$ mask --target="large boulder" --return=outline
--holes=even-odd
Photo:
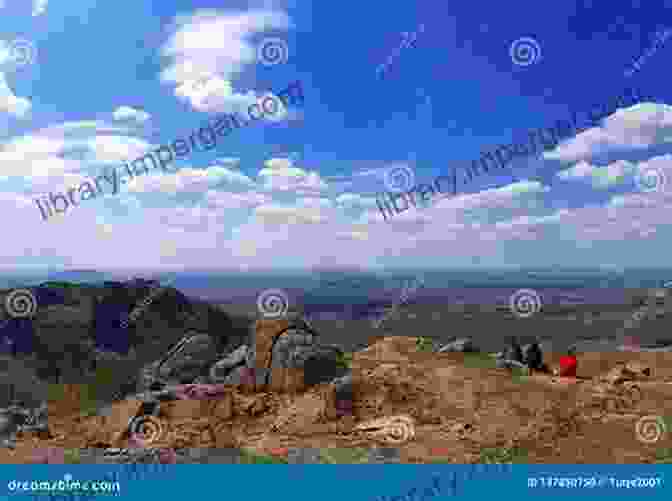
[[[163,363],[158,372],[159,378],[170,380],[174,380],[180,383],[188,383],[205,374],[217,357],[215,340],[209,335],[204,333],[197,333],[193,331],[189,333],[178,343],[178,347],[172,356]]]
[[[300,391],[310,386],[330,381],[348,371],[340,366],[339,361],[343,354],[339,347],[318,344],[319,335],[305,319],[297,314],[291,314],[279,319],[263,319],[256,322],[253,338],[247,347],[215,364],[211,373],[218,383],[234,384],[259,391],[264,389],[278,391]]]

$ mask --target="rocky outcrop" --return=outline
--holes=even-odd
[[[271,320],[265,319],[256,321],[253,337],[250,344],[214,365],[211,372],[214,382],[238,385],[251,385],[254,390],[298,391],[320,383],[330,381],[344,374],[345,370],[340,367],[338,361],[343,354],[339,347],[318,344],[319,335],[305,319],[298,315],[290,315],[284,318]]]
[[[188,298],[174,288],[164,288],[125,329],[121,322],[157,285],[151,281],[135,280],[130,282],[107,282],[101,285],[80,285],[69,287],[45,285],[26,289],[33,295],[36,309],[31,317],[13,318],[5,312],[0,337],[5,336],[4,355],[28,368],[37,380],[47,383],[97,384],[95,374],[100,369],[111,370],[112,377],[98,393],[103,399],[121,398],[145,386],[138,374],[154,361],[159,360],[183,337],[197,334],[202,336],[176,359],[166,365],[167,377],[189,381],[200,375],[202,366],[207,366],[242,344],[248,338],[251,319],[247,317],[234,317],[206,302]],[[8,406],[9,387],[34,379],[8,378],[4,384],[0,378],[0,408]],[[4,305],[7,295],[16,289],[0,291],[0,304]]]
[[[302,392],[311,387],[336,380],[332,412],[341,415],[352,413],[352,378],[342,364],[343,352],[340,348],[319,343],[320,336],[300,314],[289,314],[279,319],[254,319],[231,316],[207,303],[188,299],[175,289],[167,288],[144,305],[141,314],[129,319],[128,315],[151,289],[151,283],[133,282],[76,287],[76,293],[67,289],[58,297],[62,304],[39,305],[32,318],[18,319],[30,330],[32,349],[7,355],[9,373],[13,376],[28,370],[20,379],[26,397],[15,403],[27,412],[3,413],[3,408],[20,393],[12,377],[6,379],[5,405],[0,401],[0,434],[10,446],[14,436],[29,424],[32,431],[41,432],[42,421],[48,421],[50,434],[62,435],[67,422],[84,411],[98,417],[115,430],[114,436],[99,437],[91,442],[114,447],[132,438],[128,426],[143,416],[155,415],[161,409],[162,416],[172,419],[188,416],[197,420],[205,412],[215,420],[229,419],[233,415],[254,415],[266,411],[270,403],[268,395],[280,392]],[[38,419],[28,411],[43,406],[47,400],[48,414]],[[46,391],[50,384],[64,393],[59,396]],[[219,407],[212,408],[211,401],[219,401]]]

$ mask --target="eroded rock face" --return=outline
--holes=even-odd
[[[215,364],[217,381],[232,384],[252,386],[255,390],[260,391],[265,388],[277,391],[300,391],[310,386],[329,381],[344,374],[347,371],[339,367],[338,360],[344,354],[340,348],[318,344],[319,336],[305,320],[299,316],[289,316],[285,318],[272,320],[265,319],[257,321],[255,325],[254,342],[251,346],[240,350]]]

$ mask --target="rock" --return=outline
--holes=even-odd
[[[634,380],[644,380],[649,378],[652,376],[652,372],[651,367],[636,361],[633,361],[626,363],[625,368],[629,373]]]
[[[235,368],[246,364],[248,355],[250,351],[247,345],[243,345],[236,350],[217,362],[210,368],[209,375],[210,380],[214,383],[221,383],[225,382],[227,377],[231,372]]]
[[[37,312],[32,318],[10,319],[0,331],[0,336],[14,342],[0,349],[7,353],[7,358],[29,362],[34,377],[25,377],[12,368],[0,372],[9,372],[6,379],[12,380],[18,394],[26,387],[27,393],[41,392],[42,383],[86,383],[99,365],[110,366],[115,376],[109,391],[95,392],[107,403],[137,391],[145,391],[154,381],[152,362],[167,352],[168,348],[190,331],[190,324],[202,327],[197,333],[208,332],[216,349],[205,348],[215,361],[217,353],[236,349],[249,333],[251,318],[244,316],[231,316],[219,308],[202,301],[189,299],[174,288],[164,288],[145,309],[137,322],[131,322],[127,329],[122,328],[121,321],[157,284],[150,281],[135,280],[126,283],[84,284],[71,287],[48,285],[31,288],[37,300]],[[198,365],[203,365],[206,376],[211,360],[197,360],[199,354],[185,352],[182,363],[188,367],[172,367],[177,379],[186,382],[193,376],[201,376]],[[0,408],[8,404],[3,401],[6,385],[0,378]],[[4,301],[9,291],[4,289],[0,294],[0,300]]]
[[[272,388],[282,388],[285,384],[298,390],[321,383],[330,381],[346,371],[338,366],[338,361],[342,353],[340,349],[334,347],[314,345],[315,346],[296,346],[289,349],[284,358],[273,358],[270,383]]]
[[[287,453],[287,459],[290,464],[320,464],[320,449],[316,448],[290,448]]]
[[[651,377],[652,372],[650,367],[637,362],[630,362],[626,363],[620,363],[612,369],[604,376],[601,379],[611,384],[619,384],[630,381],[638,381],[645,380]]]
[[[310,386],[329,381],[344,374],[348,371],[340,366],[339,361],[343,354],[342,350],[335,346],[318,345],[319,335],[305,319],[297,314],[290,314],[280,319],[262,319],[257,321],[249,345],[242,346],[225,358],[214,364],[210,371],[210,379],[219,383],[239,385],[249,390],[294,391],[301,391]]]
[[[157,371],[160,361],[154,361],[141,368],[139,373],[137,390],[136,391],[140,393],[150,391],[159,391],[167,384],[161,380]]]
[[[234,369],[227,375],[222,384],[227,384],[237,386],[243,386],[251,391],[258,386],[260,387],[264,385],[266,381],[266,371],[261,371],[252,367],[242,366]]]
[[[475,346],[473,342],[470,338],[459,338],[445,345],[438,350],[439,353],[452,352],[460,352],[464,353],[471,352],[477,352],[478,350]]]
[[[216,355],[216,349],[215,342],[211,336],[207,334],[198,334],[193,332],[186,335],[178,344],[172,355],[161,365],[158,375],[162,378],[179,380],[180,383],[186,383],[191,382],[197,377],[201,375],[211,364]]]
[[[14,416],[5,409],[0,409],[0,436],[8,436],[12,434],[18,430],[18,424],[15,419]]]
[[[371,463],[380,464],[394,463],[397,464],[401,462],[400,452],[398,448],[382,447],[373,447],[368,452],[368,458]]]

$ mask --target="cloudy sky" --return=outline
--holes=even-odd
[[[0,251],[1,269],[72,268],[232,269],[349,267],[600,266],[616,267],[667,266],[672,242],[672,111],[665,69],[672,52],[672,36],[661,45],[653,37],[672,27],[661,23],[672,2],[648,1],[639,5],[477,0],[458,7],[452,2],[385,2],[385,8],[360,2],[261,1],[257,3],[205,1],[7,0],[0,1],[0,205],[5,228]],[[597,126],[568,139],[541,157],[515,160],[510,174],[477,178],[461,195],[384,220],[375,205],[375,194],[385,189],[386,172],[401,167],[413,172],[417,182],[430,181],[498,146],[524,139],[529,132],[613,99],[631,85],[650,98],[626,109],[618,109]],[[219,139],[216,149],[197,152],[177,162],[173,173],[155,172],[123,184],[118,195],[106,194],[44,221],[34,199],[62,191],[189,133],[221,113],[237,111],[299,79],[303,84],[305,104]],[[530,65],[512,59],[511,43],[523,37],[533,38],[540,50]],[[263,65],[258,47],[274,38],[288,46],[287,61]],[[416,33],[415,45],[398,51],[405,33]],[[625,75],[637,58],[641,68],[633,75]],[[376,70],[392,58],[383,79]]]

